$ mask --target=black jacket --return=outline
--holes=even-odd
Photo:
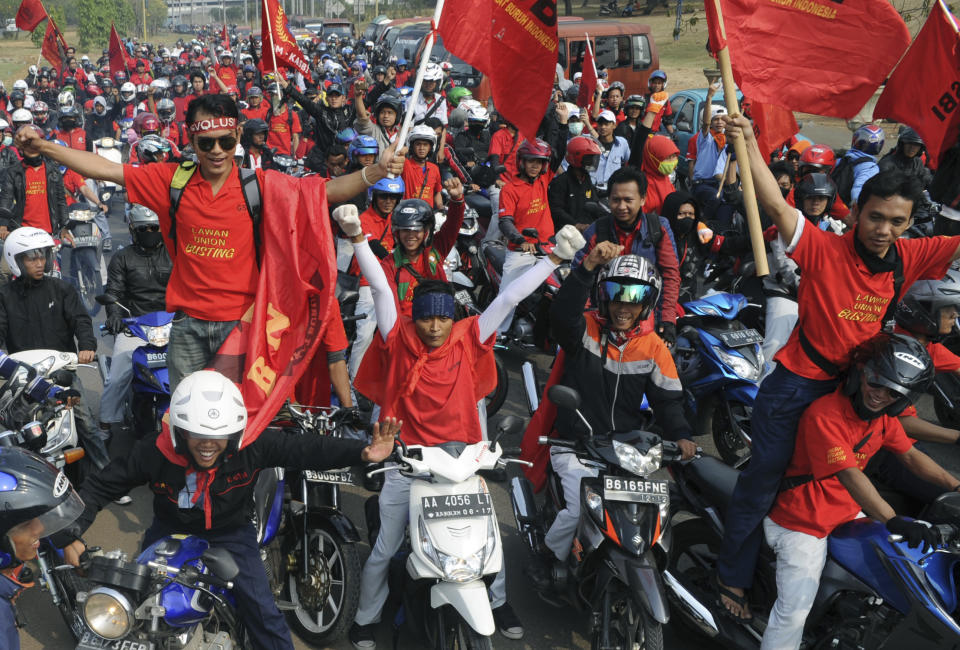
[[[119,303],[128,308],[133,316],[137,316],[154,311],[165,311],[165,293],[172,269],[172,263],[164,245],[148,251],[135,244],[124,248],[113,257],[108,267],[108,279],[104,292],[116,298]],[[117,305],[106,306],[108,316],[127,317],[127,313]]]
[[[212,524],[210,530],[227,530],[249,523],[253,507],[253,491],[259,471],[266,468],[279,467],[298,469],[324,470],[358,464],[366,442],[326,436],[297,435],[269,427],[252,443],[239,452],[227,455],[217,469],[209,489],[212,507]],[[87,508],[75,524],[73,532],[80,535],[92,524],[99,510],[135,487],[146,484],[154,494],[154,517],[185,534],[201,534],[206,530],[204,511],[199,507],[182,508],[177,503],[186,498],[186,467],[171,462],[157,447],[156,435],[139,440],[129,455],[113,460],[101,473],[86,478],[79,492]]]
[[[26,195],[25,188],[25,175],[23,163],[4,168],[0,178],[0,225],[5,225],[11,230],[21,227],[23,219]],[[44,157],[43,162],[46,174],[46,193],[50,219],[50,232],[58,233],[67,222],[66,211],[65,191],[62,177],[57,163]]]
[[[350,106],[346,105],[340,108],[333,108],[310,101],[291,84],[285,89],[287,94],[300,104],[304,111],[316,120],[315,142],[317,147],[325,153],[334,142],[336,134],[347,127],[352,127],[356,118],[355,110]]]
[[[920,154],[910,159],[903,155],[899,143],[898,146],[886,154],[879,160],[878,165],[881,172],[896,169],[908,175],[916,178],[925,189],[929,186],[934,174],[924,164]]]
[[[602,212],[598,197],[589,174],[585,174],[584,182],[578,182],[572,171],[568,170],[554,177],[548,187],[548,197],[549,205],[556,232],[565,225],[588,224],[592,223]]]
[[[106,137],[116,137],[116,129],[114,123],[114,117],[109,110],[105,110],[102,115],[98,115],[93,111],[85,117],[85,125],[87,134],[88,142],[92,144],[96,140]]]
[[[8,353],[36,349],[53,349],[66,352],[75,352],[79,350],[96,350],[97,346],[91,319],[82,303],[77,289],[67,282],[57,278],[45,277],[38,282],[17,278],[0,288],[0,348]]]

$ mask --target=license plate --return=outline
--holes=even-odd
[[[88,237],[76,237],[74,240],[74,248],[90,247],[97,246],[99,243],[98,238],[94,236],[90,236]]]
[[[441,495],[422,497],[422,508],[426,519],[430,520],[463,517],[489,516],[493,514],[493,508],[489,493],[474,493],[472,494]]]
[[[77,650],[98,650],[102,649],[111,650],[153,650],[154,646],[153,643],[130,640],[120,640],[112,641],[104,639],[96,635],[89,631],[85,631],[77,646]]]
[[[472,299],[469,293],[465,290],[460,290],[455,293],[456,302],[462,306],[466,306],[472,304]]]
[[[753,344],[759,344],[763,343],[763,337],[759,332],[752,328],[738,331],[730,331],[716,332],[723,343],[728,347],[735,348]]]
[[[604,476],[604,498],[613,501],[656,504],[667,504],[669,500],[669,493],[668,480],[647,480],[639,478],[631,478],[616,476]]]
[[[151,369],[161,367],[166,367],[166,352],[157,352],[153,353],[147,353],[146,355],[147,367]]]
[[[302,473],[304,478],[310,482],[330,483],[345,484],[353,484],[354,480],[353,473],[349,470],[323,471],[303,470]]]

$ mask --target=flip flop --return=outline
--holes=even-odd
[[[753,619],[752,614],[748,617],[741,616],[728,609],[721,598],[725,597],[737,604],[742,609],[748,606],[748,601],[745,595],[739,595],[724,586],[717,580],[715,584],[717,591],[716,605],[718,606],[720,613],[740,624],[749,624]]]

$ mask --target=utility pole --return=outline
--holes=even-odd
[[[146,0],[142,0],[142,17],[143,35],[144,43],[147,38],[146,15]]]

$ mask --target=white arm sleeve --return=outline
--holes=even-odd
[[[497,297],[482,313],[479,317],[479,338],[481,342],[486,341],[496,330],[512,309],[544,282],[557,265],[552,262],[549,257],[543,257],[533,266],[513,282],[501,290]]]
[[[379,260],[370,249],[368,242],[365,239],[362,243],[353,243],[354,253],[363,276],[369,283],[373,295],[378,330],[385,341],[397,322],[397,314],[396,305],[393,293]]]

